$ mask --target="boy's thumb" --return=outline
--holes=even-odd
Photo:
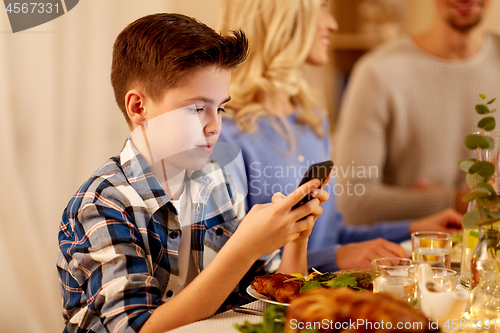
[[[272,198],[272,202],[275,203],[280,202],[278,201],[284,200],[282,199],[286,197],[280,192],[276,192],[276,194],[275,192]]]

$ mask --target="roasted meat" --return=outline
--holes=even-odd
[[[291,279],[295,279],[295,276],[277,273],[275,274],[260,277],[256,277],[252,283],[252,288],[259,293],[267,296],[280,302],[285,303],[289,303],[291,299],[298,295],[300,289],[304,282],[300,280],[296,280],[284,282]]]
[[[287,303],[294,297],[299,295],[300,288],[305,285],[305,281],[298,279],[291,275],[276,273],[277,274],[268,275],[260,277],[256,277],[252,283],[252,288],[258,292],[280,302]],[[353,283],[349,285],[355,289],[359,289],[373,291],[372,278],[372,271],[368,269],[352,269],[339,272],[319,274],[315,273],[311,274],[309,281],[322,283],[323,286],[333,288],[345,286],[346,278],[353,279]],[[337,278],[344,278],[341,280],[334,280]],[[283,282],[292,279],[294,281]]]
[[[309,329],[315,329],[320,333],[335,332],[339,331],[346,332],[375,332],[379,331],[390,332],[429,332],[429,322],[422,312],[406,302],[388,293],[357,292],[347,288],[318,288],[307,292],[302,293],[291,301],[286,314],[287,320],[285,326],[285,333],[294,333],[305,332]]]

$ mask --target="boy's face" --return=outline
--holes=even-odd
[[[196,70],[189,74],[175,87],[168,89],[161,101],[155,102],[149,99],[145,102],[146,120],[144,126],[151,149],[150,163],[158,163],[164,160],[167,168],[194,170],[200,169],[204,167],[220,134],[221,128],[221,114],[229,98],[228,94],[231,75],[230,70],[212,66]]]

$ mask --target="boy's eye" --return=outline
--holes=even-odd
[[[203,108],[194,108],[196,109],[192,109],[190,110],[194,113],[200,113],[205,111],[205,109]],[[217,111],[218,113],[223,112],[225,112],[224,108],[218,108]]]

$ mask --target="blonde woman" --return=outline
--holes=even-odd
[[[325,65],[329,59],[329,37],[337,28],[337,23],[328,10],[328,0],[220,0],[220,10],[216,30],[228,35],[231,30],[242,29],[249,39],[250,52],[246,62],[233,72],[230,90],[231,100],[227,105],[227,116],[223,122],[223,129],[220,140],[237,144],[241,149],[244,164],[228,170],[236,179],[246,169],[246,177],[240,180],[240,186],[249,190],[246,199],[247,210],[256,204],[270,202],[273,193],[280,192],[286,195],[295,189],[308,166],[329,159],[330,143],[328,122],[309,86],[301,74],[301,67],[306,63],[317,66]],[[416,221],[381,223],[371,228],[347,228],[343,226],[343,216],[337,211],[335,197],[331,195],[328,203],[323,206],[323,213],[317,220],[309,239],[308,252],[308,266],[325,271],[334,271],[339,269],[371,267],[371,259],[407,255],[397,243],[408,239],[411,232],[419,230],[451,231],[461,227],[461,218],[459,214],[450,210]],[[340,190],[331,180],[328,187],[330,194]]]

